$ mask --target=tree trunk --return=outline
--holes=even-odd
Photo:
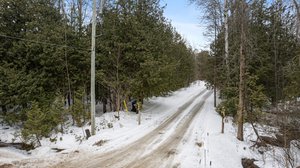
[[[295,8],[296,8],[297,18],[296,16],[297,20],[296,31],[296,35],[298,43],[300,43],[300,10],[299,5],[296,0],[293,0]],[[300,55],[299,57],[299,67],[300,65]]]
[[[228,36],[228,4],[227,0],[224,0],[224,16],[225,32],[225,57],[226,73],[226,84],[228,88],[229,84],[230,77],[229,72],[230,74],[229,70],[230,70],[229,66],[228,49],[229,51]],[[225,114],[222,110],[222,124],[221,133],[224,133],[224,122]]]
[[[227,0],[224,0],[224,18],[225,24],[224,22],[225,26],[225,56],[226,72],[227,78],[226,80],[227,86],[230,78],[229,73],[230,75],[229,58],[229,50],[228,35],[228,4]]]
[[[238,116],[238,126],[237,139],[243,141],[243,123],[244,105],[244,101],[245,83],[244,79],[245,77],[245,57],[243,51],[243,47],[241,43],[240,50],[240,74],[239,91],[239,100],[237,116]]]
[[[216,90],[216,82],[213,83],[215,83],[214,86],[214,107],[218,106],[217,105],[216,98],[217,97]],[[215,78],[217,77],[214,77],[214,82],[216,79]],[[216,74],[215,73],[215,75],[216,75]]]
[[[119,91],[117,91],[116,100],[116,105],[118,116],[118,120],[120,120],[120,95]]]
[[[252,121],[251,124],[251,125],[257,137],[257,140],[258,138],[263,145],[265,143],[258,133],[258,132],[253,123]]]
[[[239,101],[237,115],[238,128],[237,137],[240,141],[243,141],[243,117],[245,109],[245,101],[244,97],[245,93],[245,57],[244,48],[245,38],[244,23],[245,23],[244,19],[245,11],[244,1],[242,0],[240,0],[241,6],[241,16],[240,14],[241,20],[240,18],[241,26],[241,33],[240,52],[240,63],[239,88]]]
[[[116,101],[118,116],[118,120],[120,120],[120,89],[121,91],[120,87],[119,72],[120,61],[121,55],[121,49],[120,44],[118,47],[117,60],[116,59],[117,63],[116,72],[117,86],[117,90],[116,88],[117,92],[116,99],[117,99]]]
[[[78,17],[78,28],[79,36],[81,37],[83,30],[82,31],[83,21],[83,0],[78,0],[77,3]]]
[[[222,114],[222,119],[221,132],[223,135],[224,131],[224,124],[225,126],[224,121],[224,116]]]
[[[103,106],[103,113],[106,113],[107,111],[106,107],[107,105],[107,98],[103,98],[102,100]]]
[[[277,22],[277,18],[278,20],[277,16],[279,16],[278,12],[277,11],[277,5],[275,9],[274,21],[273,32],[274,30],[273,37],[273,44],[274,60],[274,76],[275,92],[275,97],[274,104],[276,108],[276,112],[278,112],[278,66],[277,68],[278,63],[277,44],[277,28],[276,30],[277,24],[276,26]]]
[[[111,90],[110,90],[109,103],[110,111],[113,111],[113,96],[111,95],[113,95]]]
[[[39,138],[38,135],[35,134],[36,139],[38,143],[38,146],[41,146],[41,143]]]
[[[62,121],[60,125],[60,130],[63,135],[64,133],[64,127],[63,129],[64,125],[64,122]],[[63,118],[63,117],[62,116],[62,118]]]
[[[215,10],[215,18],[214,22],[215,20],[214,30],[215,28],[214,33],[214,47],[215,51],[213,52],[215,52],[214,57],[215,57],[214,62],[214,107],[218,106],[217,105],[217,101],[216,103],[217,98],[215,97],[217,97],[216,90],[216,86],[217,84],[216,79],[217,71],[216,73],[216,68],[217,64],[216,66],[217,61],[216,56],[216,48],[217,32],[217,17],[216,19],[217,15]]]
[[[141,102],[138,101],[137,104],[138,118],[138,125],[141,125]]]
[[[224,133],[224,126],[225,126],[224,122],[226,114],[225,113],[225,109],[223,106],[221,112],[222,122],[221,129],[221,133]]]
[[[298,40],[299,43],[300,41],[300,36],[299,38],[300,34],[300,10],[299,5],[296,0],[293,0],[294,5],[296,9],[296,14],[297,18],[296,16],[297,21],[296,28],[296,36]]]
[[[116,98],[116,94],[114,91],[111,95],[112,105],[112,111],[117,111],[117,105]]]
[[[1,108],[3,115],[4,116],[8,115],[7,114],[7,109],[5,105],[2,105]]]
[[[67,51],[67,47],[65,47],[64,53],[65,59],[65,65],[67,78],[68,88],[68,107],[72,106],[71,105],[70,98],[72,97],[71,90],[71,84],[69,70],[68,60]],[[63,1],[62,9],[64,16],[65,22],[67,22],[67,15],[64,7],[65,1]],[[67,27],[65,25],[64,39],[65,46],[66,44],[67,46],[67,36],[66,31]],[[64,24],[66,25],[68,24]]]

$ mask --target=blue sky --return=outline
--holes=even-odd
[[[194,49],[202,50],[204,49],[208,49],[209,39],[202,34],[205,33],[205,25],[201,24],[201,18],[200,20],[201,15],[200,10],[193,4],[189,4],[191,3],[187,0],[161,0],[161,4],[163,5],[167,5],[164,12],[164,16],[170,20],[172,24],[176,29],[186,40]]]

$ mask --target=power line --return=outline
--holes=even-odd
[[[87,51],[91,51],[91,49],[86,49],[75,47],[64,45],[56,44],[47,42],[43,42],[34,40],[31,40],[23,38],[10,36],[6,35],[0,34],[0,37],[12,39],[22,40],[23,41],[35,43],[46,45],[48,45],[58,47],[72,48],[73,49]]]

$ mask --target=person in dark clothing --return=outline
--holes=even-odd
[[[131,111],[133,112],[137,112],[137,107],[136,109],[137,103],[137,102],[134,98],[131,102],[131,109],[132,107]]]

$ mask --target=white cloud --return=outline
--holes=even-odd
[[[205,27],[198,24],[192,23],[187,23],[181,22],[171,21],[172,25],[176,28],[177,32],[181,34],[186,41],[195,49],[202,50],[206,49],[207,51],[209,48],[209,42],[208,38],[204,36],[203,32],[205,32]]]

